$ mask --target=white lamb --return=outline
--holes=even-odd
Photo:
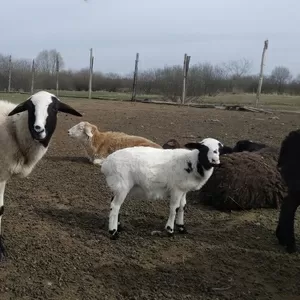
[[[30,97],[25,101],[18,105],[5,101],[0,101],[0,261],[4,256],[4,250],[3,239],[1,233],[1,222],[4,209],[4,195],[6,182],[13,176],[25,177],[29,175],[39,161],[45,154],[48,148],[49,143],[56,127],[57,115],[59,111],[71,114],[77,116],[81,116],[81,114],[68,105],[62,102],[54,95],[45,91],[40,91]]]
[[[177,212],[176,224],[180,233],[185,233],[186,231],[184,224],[184,210],[186,203],[186,194],[190,191],[199,190],[205,184],[212,174],[215,166],[220,164],[220,151],[223,146],[218,140],[211,138],[207,138],[198,143],[189,143],[184,146],[188,149],[160,149],[148,147],[132,147],[119,150],[108,156],[102,165],[101,171],[105,175],[107,183],[114,195],[112,199],[109,217],[109,231],[112,239],[118,238],[119,232],[119,211],[121,206],[128,194],[132,195],[135,194],[143,195],[149,199],[160,199],[170,196],[170,207],[169,218],[164,228],[171,236],[174,232],[174,225]]]

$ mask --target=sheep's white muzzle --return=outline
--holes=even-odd
[[[38,125],[34,125],[34,139],[39,141],[45,139],[46,137],[46,133],[45,128]]]
[[[220,160],[217,160],[213,159],[211,163],[213,165],[219,165],[220,164]]]

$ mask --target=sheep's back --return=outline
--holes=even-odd
[[[295,131],[291,131],[286,138],[282,141],[278,162],[278,166],[283,179],[291,190],[298,191],[300,190],[300,129]]]
[[[234,153],[222,156],[220,166],[216,168],[213,174],[204,187],[198,192],[194,192],[190,197],[195,198],[205,204],[211,205],[218,209],[225,210],[236,210],[256,208],[278,208],[281,203],[286,192],[286,188],[277,169],[277,165],[278,149],[266,148],[256,152],[248,152]]]
[[[162,148],[161,146],[144,137],[128,135],[124,133],[120,132],[106,132],[104,142],[102,143],[100,147],[103,148],[107,148],[108,155],[118,150],[130,147],[135,147],[140,146],[158,148]]]

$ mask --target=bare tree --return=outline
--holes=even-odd
[[[56,72],[57,58],[58,56],[58,60],[59,64],[61,70],[64,66],[64,61],[60,53],[55,49],[50,49],[52,50],[44,50],[40,52],[37,56],[35,60],[36,64],[36,68],[37,72],[39,72],[48,73],[54,75]]]
[[[278,94],[279,93],[283,93],[285,85],[289,83],[291,81],[292,77],[292,75],[289,69],[285,67],[281,66],[278,66],[274,68],[271,74],[271,81],[272,81],[274,85],[276,85]]]
[[[295,82],[298,84],[300,84],[300,74],[298,74],[295,79]]]
[[[242,76],[249,74],[250,71],[252,67],[252,62],[249,60],[245,58],[243,58],[239,60],[232,60],[227,63],[224,64],[224,68],[225,68],[229,76],[237,78],[239,78]]]
[[[144,71],[139,74],[139,88],[142,94],[150,94],[153,92],[155,92],[154,89],[156,85],[156,77],[155,70],[151,69],[150,70]]]
[[[191,96],[212,95],[216,93],[220,89],[224,86],[224,81],[226,78],[226,74],[224,69],[220,66],[215,66],[209,63],[204,63],[200,64],[197,64],[191,67],[189,77],[189,90],[188,94]]]

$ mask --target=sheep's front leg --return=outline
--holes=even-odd
[[[165,228],[169,235],[173,235],[174,233],[174,228],[176,213],[179,209],[180,205],[180,202],[184,194],[184,193],[177,191],[171,193],[170,206],[169,217],[166,225]]]
[[[183,233],[181,234],[187,233],[187,231],[184,224],[184,213],[186,206],[186,194],[183,194],[183,195],[180,201],[180,206],[177,210],[176,227],[178,228],[179,233]]]
[[[5,255],[5,250],[3,241],[2,230],[1,224],[2,222],[2,218],[4,211],[4,194],[5,190],[6,182],[0,182],[0,261],[3,260],[3,259]]]
[[[118,232],[118,227],[120,227],[119,220],[119,214],[120,208],[125,199],[127,195],[127,192],[121,192],[113,197],[112,202],[111,200],[109,219],[109,232],[111,236],[111,239],[117,239],[119,236]]]

